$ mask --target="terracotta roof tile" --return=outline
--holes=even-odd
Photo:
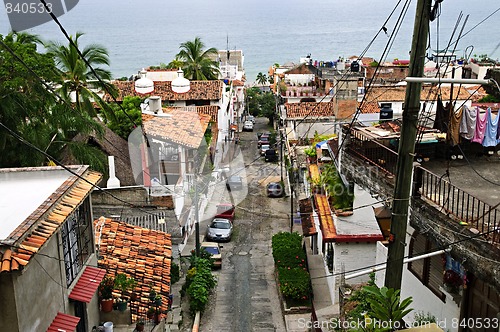
[[[171,81],[154,81],[154,90],[151,94],[145,95],[135,92],[133,81],[113,81],[113,83],[118,90],[118,95],[116,99],[121,102],[125,96],[137,96],[142,97],[151,95],[162,97],[162,100],[169,101],[198,100],[220,100],[222,97],[222,92],[223,82],[218,80],[210,80],[208,81],[190,81],[190,90],[187,92],[182,94],[174,93],[171,88]],[[109,95],[105,95],[104,99],[108,102],[113,100]]]
[[[74,176],[67,180],[41,206],[16,228],[9,238],[10,243],[5,242],[0,248],[0,272],[8,272],[20,270],[24,266],[28,264],[31,258],[59,228],[66,219],[90,193],[93,188],[93,184],[97,184],[101,178],[101,174],[93,171],[86,171],[87,167],[80,168],[81,172],[77,172],[83,179],[78,178]],[[51,202],[49,205],[47,201]]]
[[[137,283],[135,291],[139,295],[139,300],[131,304],[132,320],[146,316],[146,312],[150,305],[148,298],[151,282],[153,288],[163,296],[162,310],[167,309],[167,299],[170,292],[170,271],[172,255],[172,246],[170,234],[154,230],[147,229],[102,217],[95,221],[96,235],[96,243],[100,244],[98,250],[101,258],[98,263],[100,267],[107,270],[107,274],[113,276],[120,272],[133,277]]]
[[[314,199],[318,215],[319,215],[320,225],[322,231],[323,241],[326,242],[334,242],[337,235],[336,229],[334,224],[331,210],[329,204],[327,196],[323,194],[315,194]]]
[[[400,87],[374,87],[369,89],[365,97],[365,102],[382,102],[389,101],[404,102],[406,91],[405,85]],[[450,87],[442,87],[438,88],[434,87],[424,86],[421,92],[421,101],[431,101],[436,99],[438,94],[440,93],[443,100],[449,100],[451,91]],[[453,91],[454,99],[465,100],[469,98],[471,94],[467,90],[465,87],[455,87]]]
[[[287,118],[303,118],[307,116],[310,117],[328,117],[347,118],[351,116],[356,112],[357,102],[356,100],[349,100],[341,100],[329,102],[312,102],[290,103],[286,103],[285,106]]]
[[[197,148],[201,142],[210,120],[210,115],[200,114],[196,112],[184,111],[177,108],[170,108],[165,112],[171,116],[157,116],[145,114],[142,115],[142,119],[145,132],[150,135],[191,148]]]

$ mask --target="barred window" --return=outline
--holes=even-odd
[[[445,294],[439,289],[443,284],[443,276],[444,270],[443,259],[443,255],[437,255],[421,259],[408,263],[408,270],[414,274],[418,279],[438,297],[443,301],[445,300]],[[425,236],[415,231],[410,242],[410,251],[409,256],[413,257],[438,250],[438,246]]]
[[[71,214],[70,214],[62,226],[61,234],[65,267],[67,286],[68,286],[74,281],[78,274],[82,269],[86,261],[92,252],[93,245],[91,221],[90,204],[89,198],[88,198]]]

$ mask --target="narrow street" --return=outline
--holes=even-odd
[[[222,269],[216,272],[218,279],[218,284],[206,310],[201,318],[200,331],[285,331],[284,323],[274,277],[274,266],[271,249],[271,241],[272,235],[280,231],[286,231],[289,226],[289,198],[267,198],[265,191],[265,183],[274,178],[280,179],[280,163],[266,163],[263,157],[259,157],[259,151],[257,147],[257,132],[268,131],[267,118],[258,118],[253,132],[240,132],[240,146],[245,166],[248,189],[248,194],[237,206],[233,237],[229,243],[223,243],[223,260]]]

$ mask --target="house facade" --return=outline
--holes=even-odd
[[[98,268],[94,245],[90,193],[101,178],[100,174],[89,170],[87,166],[68,166],[69,171],[60,167],[43,167],[8,169],[0,169],[0,214],[3,219],[0,238],[0,330],[6,331],[45,331],[51,328],[59,328],[71,331],[86,332],[99,323],[99,306],[96,291],[105,271]]]

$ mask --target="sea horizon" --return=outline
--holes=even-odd
[[[396,10],[392,18],[384,24],[398,1],[374,3],[367,0],[349,1],[338,1],[333,4],[328,0],[321,0],[308,5],[296,0],[270,2],[261,0],[232,2],[228,0],[215,0],[207,2],[199,0],[164,2],[156,0],[146,0],[139,2],[128,0],[109,0],[105,2],[94,0],[81,0],[76,7],[58,19],[69,35],[74,35],[77,31],[86,34],[80,39],[81,45],[97,43],[107,47],[111,62],[110,69],[114,78],[129,77],[144,67],[169,63],[178,52],[181,43],[200,37],[207,48],[214,47],[221,50],[234,49],[242,50],[244,55],[244,67],[248,84],[254,82],[259,71],[265,74],[274,63],[299,62],[299,58],[310,54],[313,60],[334,61],[339,58],[364,55],[380,61],[391,34],[396,31],[395,22],[401,7]],[[436,49],[443,49],[452,41],[450,49],[454,49],[458,57],[465,55],[465,49],[472,54],[487,54],[493,59],[499,58],[499,40],[492,40],[491,36],[500,36],[500,27],[494,23],[500,18],[500,11],[481,23],[500,6],[491,0],[481,0],[481,6],[472,6],[466,0],[442,1],[440,18],[431,24],[430,44],[429,53]],[[409,59],[416,1],[412,2],[385,60]],[[55,40],[63,43],[67,42],[63,34],[53,21],[25,31],[39,35],[44,40]],[[454,41],[460,32],[461,23],[454,33],[454,27],[461,12],[469,17],[463,33],[468,33],[456,43]],[[2,11],[0,18],[0,34],[4,35],[11,31],[6,12]],[[363,52],[378,33],[371,47]],[[387,29],[387,33],[379,32],[383,26]],[[438,20],[440,29],[436,31]]]

